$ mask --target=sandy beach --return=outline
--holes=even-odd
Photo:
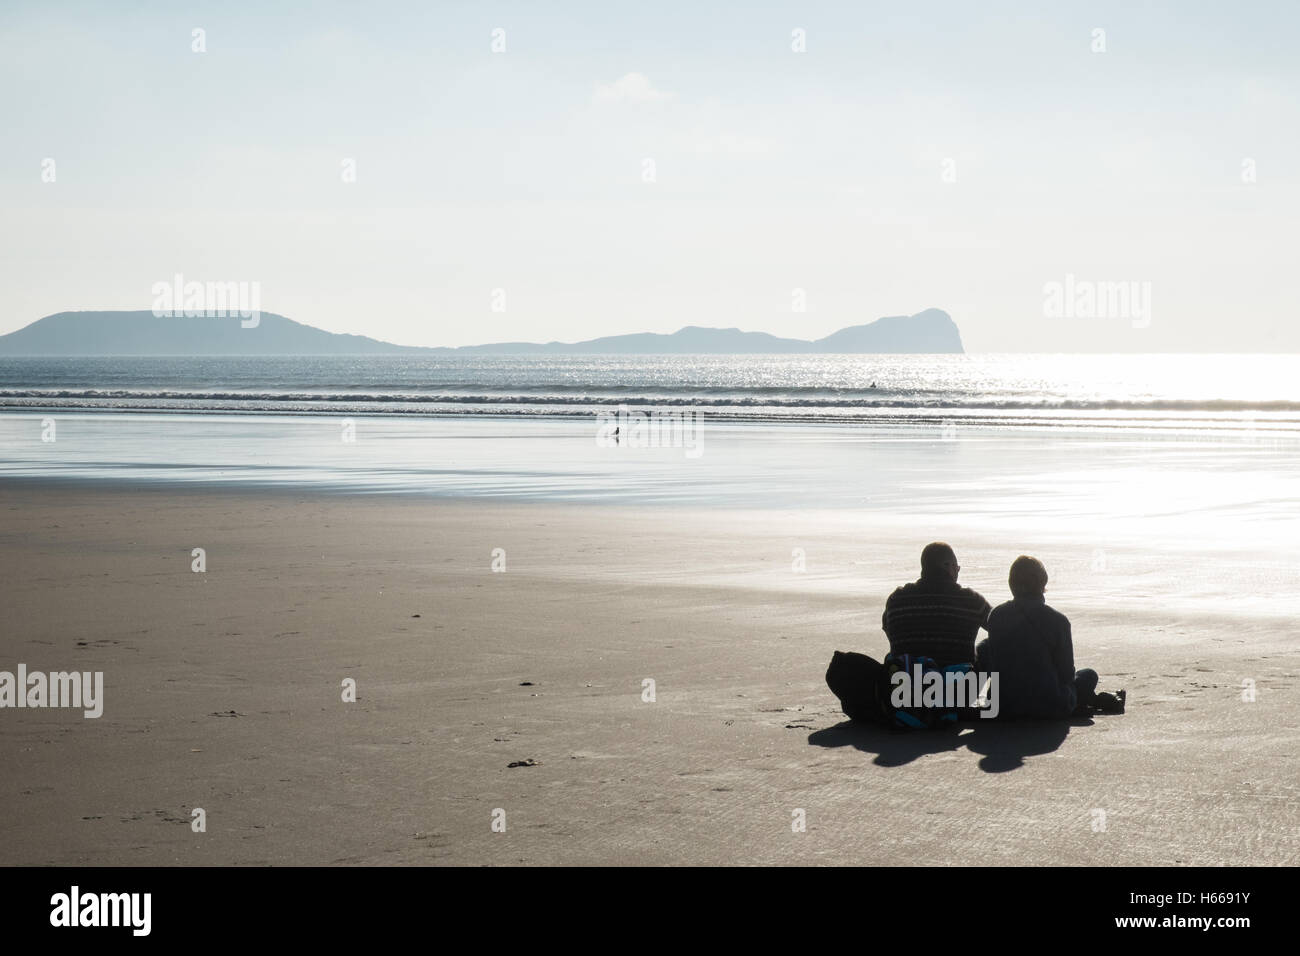
[[[1278,601],[1234,604],[1231,594],[1286,595],[1296,576],[1290,552],[1177,541],[1113,541],[1099,566],[1094,544],[1069,525],[1031,542],[1053,575],[1047,599],[1073,620],[1077,663],[1100,671],[1103,689],[1128,688],[1128,713],[1069,724],[971,725],[954,734],[897,735],[849,727],[822,679],[834,649],[886,652],[879,616],[889,589],[915,577],[919,546],[937,536],[952,541],[962,561],[962,582],[1002,602],[1009,561],[1030,546],[982,518],[938,527],[931,516],[850,511],[754,511],[49,483],[0,481],[0,567],[6,590],[0,669],[103,671],[104,714],[95,720],[71,710],[0,710],[0,863],[9,864],[1294,864],[1300,857],[1299,639]],[[192,571],[192,549],[205,549],[206,571]],[[191,830],[194,808],[204,809],[206,832]],[[346,678],[356,680],[356,702],[341,700]],[[803,549],[806,571],[793,570],[794,549]]]
[[[580,883],[603,874],[680,883],[692,867],[781,882],[774,897],[808,909],[815,878],[866,880],[869,945],[1044,945],[1286,932],[1300,840],[1300,297],[1291,275],[1300,186],[1300,4],[1113,3],[752,4],[467,3],[132,5],[7,2],[1,8],[5,237],[0,307],[0,869],[3,939],[287,940],[302,949],[423,929],[436,906],[473,922],[453,890],[525,927],[533,914],[481,880],[573,881],[576,891],[531,894],[577,927],[663,925],[663,893],[609,907]]]

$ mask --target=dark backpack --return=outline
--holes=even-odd
[[[826,683],[841,703],[841,707],[846,716],[855,721],[881,721],[886,718],[879,705],[879,692],[883,671],[881,663],[866,655],[855,652],[835,651],[831,662],[826,673]]]

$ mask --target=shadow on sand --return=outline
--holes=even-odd
[[[1065,740],[1071,728],[1091,726],[1094,722],[1089,718],[1045,721],[973,721],[947,728],[927,731],[901,732],[877,725],[848,721],[812,733],[807,740],[810,744],[829,748],[849,746],[876,755],[873,764],[887,767],[902,766],[924,755],[956,751],[965,748],[980,755],[979,768],[988,773],[1002,773],[1024,766],[1026,758],[1056,751]]]

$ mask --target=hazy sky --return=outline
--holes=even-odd
[[[0,6],[0,334],[59,310],[150,308],[152,283],[172,278],[260,283],[262,308],[323,328],[418,345],[561,339],[715,324],[810,338],[878,317],[940,307],[954,315],[969,350],[1300,350],[1296,228],[1300,220],[1300,5],[1292,3],[680,2],[6,3]],[[1149,283],[1150,318],[1045,316],[1045,284],[1074,280]],[[205,30],[206,53],[193,52],[193,29]],[[805,30],[806,53],[793,52],[794,30]],[[343,161],[355,160],[356,182],[343,182]],[[807,311],[794,311],[793,290],[804,290]],[[493,311],[493,289],[504,289],[504,311]],[[492,52],[495,29],[504,30],[504,52]]]

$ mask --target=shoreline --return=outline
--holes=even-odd
[[[1266,429],[1291,442],[1300,439],[1300,403],[1279,401],[1252,403],[1223,400],[1221,409],[1205,407],[1215,402],[1188,409],[1151,407],[1165,415],[1140,415],[1148,406],[1112,406],[1103,402],[1090,405],[1047,407],[1033,404],[998,406],[960,404],[849,406],[864,409],[862,414],[801,414],[786,412],[771,415],[717,411],[738,406],[714,406],[683,401],[594,404],[562,412],[551,406],[531,412],[516,408],[489,411],[485,408],[470,410],[454,405],[446,409],[428,408],[417,402],[412,409],[340,404],[306,408],[280,407],[246,407],[233,403],[228,407],[202,407],[16,404],[0,403],[0,417],[22,417],[35,414],[75,416],[146,415],[186,417],[197,420],[239,417],[310,419],[347,417],[400,420],[535,421],[559,423],[589,420],[626,408],[665,414],[693,412],[727,426],[783,427],[930,427],[950,423],[990,430],[1072,430],[1129,434],[1142,431],[1231,436],[1236,431],[1274,424],[1282,427]],[[1112,414],[1120,409],[1135,412],[1124,416]]]
[[[1288,477],[1300,470],[1300,441],[1247,422],[1237,431],[1004,427],[933,418],[928,424],[720,423],[702,416],[663,432],[663,447],[647,447],[626,429],[623,443],[609,446],[607,419],[579,417],[262,415],[96,412],[80,414],[0,414],[0,479],[136,481],[166,488],[198,483],[217,490],[237,483],[259,488],[331,489],[345,492],[628,503],[726,508],[830,507],[892,512],[933,507],[961,516],[975,506],[988,516],[1062,518],[1067,501],[1076,517],[1153,516],[1174,507],[1197,524],[1222,523],[1228,514],[1293,520]],[[1236,487],[1220,480],[1225,469],[1241,473]],[[1229,529],[1219,536],[1248,538],[1254,529]]]

